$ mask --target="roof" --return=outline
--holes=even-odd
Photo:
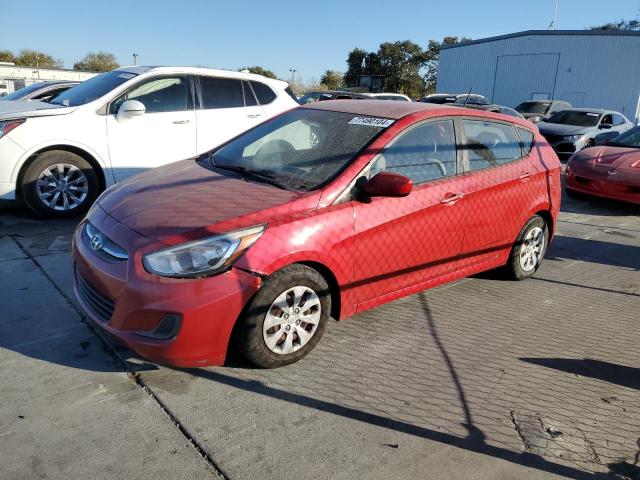
[[[217,69],[205,67],[177,66],[146,66],[141,65],[135,66],[120,67],[116,70],[137,74],[142,74],[151,71],[160,73],[175,74],[180,73],[184,74],[205,75],[213,75],[217,76],[259,81],[275,85],[288,85],[283,80],[269,78],[262,75],[231,70]]]
[[[563,111],[572,111],[581,112],[596,113],[600,114],[609,113],[619,113],[612,110],[605,109],[591,108],[570,108]]]
[[[300,108],[305,108],[331,111],[393,119],[397,120],[413,113],[429,110],[441,110],[450,106],[444,107],[438,104],[433,104],[418,102],[396,102],[384,100],[330,100],[312,103],[301,106]]]
[[[445,45],[441,46],[441,50],[446,49],[463,47],[476,44],[526,36],[578,36],[582,35],[599,36],[627,36],[640,37],[640,31],[614,30],[527,30],[503,35],[474,40],[462,43],[458,43],[453,45]]]

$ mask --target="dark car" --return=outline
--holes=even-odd
[[[68,89],[79,84],[81,82],[63,81],[47,81],[32,84],[0,98],[0,101],[25,100],[37,100],[46,102]]]
[[[456,99],[457,95],[453,94],[439,93],[441,94],[431,94],[424,97],[419,102],[428,103],[441,104],[445,104],[454,103]]]
[[[490,105],[489,101],[483,95],[475,94],[461,94],[456,96],[456,100],[452,103],[457,106],[464,105],[462,106],[477,105]]]
[[[544,101],[526,101],[519,104],[515,109],[517,111],[526,119],[534,123],[536,123],[547,118],[555,113],[572,108],[571,104],[565,101],[557,100],[548,100]]]
[[[327,90],[325,91],[315,91],[307,93],[298,99],[298,102],[302,105],[319,101],[349,99],[369,99],[367,95],[346,91]]]
[[[515,110],[511,108],[500,105],[495,104],[485,105],[471,103],[467,103],[467,108],[471,108],[486,111],[503,114],[517,118],[524,119],[525,117]]]

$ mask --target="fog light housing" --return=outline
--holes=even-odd
[[[181,326],[182,320],[182,316],[177,314],[166,314],[154,329],[150,331],[139,331],[139,330],[132,332],[141,336],[158,340],[167,340],[176,337]]]

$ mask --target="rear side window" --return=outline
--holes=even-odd
[[[534,134],[530,131],[524,128],[516,127],[521,139],[522,139],[524,151],[524,155],[528,155],[531,151],[533,147],[534,143]]]
[[[215,77],[200,76],[200,80],[202,96],[202,105],[204,109],[236,108],[244,106],[244,98],[241,80]]]
[[[467,138],[465,148],[468,154],[469,166],[471,171],[482,169],[511,162],[521,157],[521,151],[519,141],[515,135],[513,128],[509,125],[486,121],[467,120],[463,120],[463,127]]]
[[[400,174],[411,178],[415,184],[419,184],[454,175],[456,174],[456,153],[453,121],[448,120],[427,123],[411,129],[407,132],[402,134],[373,164],[370,171],[370,177],[382,171],[388,171]]]
[[[255,106],[258,104],[254,94],[248,82],[246,81],[242,81],[242,85],[244,93],[244,96],[245,106]]]
[[[259,104],[264,105],[270,103],[275,100],[276,96],[275,92],[269,87],[261,82],[251,81],[251,85],[257,97]]]
[[[613,119],[613,125],[615,126],[620,125],[625,123],[625,119],[621,115],[615,114],[612,115]]]

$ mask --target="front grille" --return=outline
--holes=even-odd
[[[80,297],[86,306],[90,308],[92,313],[101,321],[105,323],[110,321],[114,311],[115,305],[112,300],[95,289],[76,269],[75,273],[77,290]]]

